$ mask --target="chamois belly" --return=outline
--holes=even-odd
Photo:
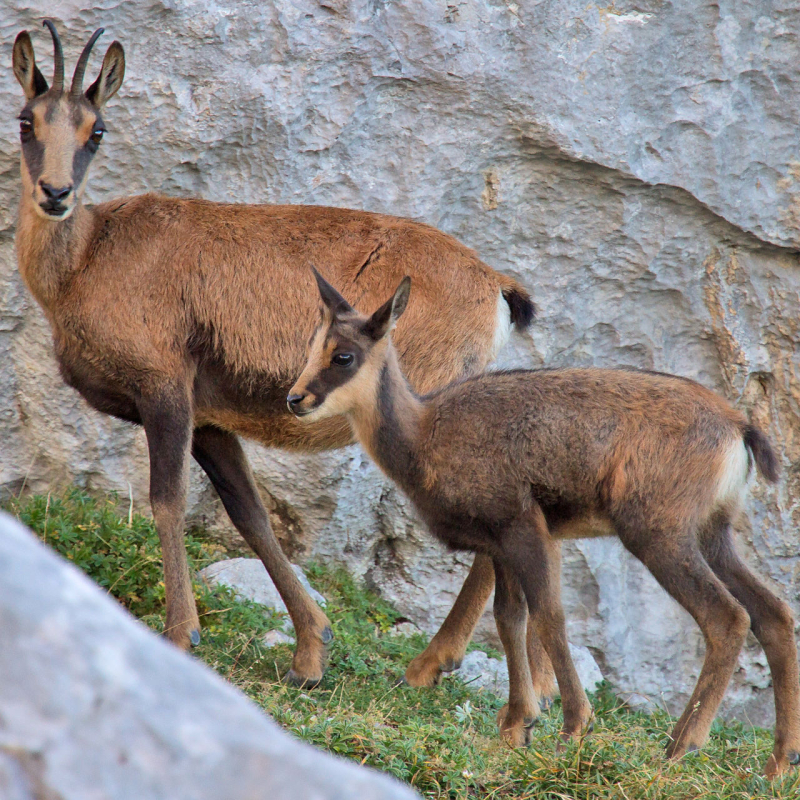
[[[341,416],[316,423],[304,423],[288,411],[286,399],[292,380],[262,372],[255,372],[245,375],[234,375],[223,364],[207,361],[198,366],[194,388],[195,426],[213,425],[269,447],[308,452],[340,448],[353,442],[349,425]]]

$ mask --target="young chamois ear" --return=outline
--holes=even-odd
[[[34,51],[29,33],[22,30],[17,36],[13,48],[12,62],[14,74],[21,86],[28,101],[48,91],[48,83],[35,63]],[[59,42],[56,48],[56,71],[58,68],[58,57],[61,53]],[[63,81],[63,57],[61,62],[61,75]]]
[[[386,302],[376,311],[372,315],[362,328],[363,332],[373,340],[378,341],[388,334],[394,327],[397,321],[406,309],[410,295],[411,281],[410,276],[405,276],[402,280],[391,299]]]
[[[325,279],[317,270],[313,265],[311,269],[316,280],[320,295],[325,307],[331,314],[334,317],[347,314],[353,314],[358,313],[330,283],[328,283]]]

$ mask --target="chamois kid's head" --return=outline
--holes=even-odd
[[[312,337],[306,366],[287,397],[287,404],[292,413],[309,421],[314,421],[351,412],[361,403],[374,398],[390,344],[390,332],[407,306],[411,282],[409,277],[404,277],[392,297],[370,316],[361,315],[312,267],[322,301],[322,318]]]
[[[22,151],[21,169],[24,201],[32,202],[35,210],[42,218],[60,222],[71,215],[85,187],[89,163],[99,147],[105,128],[100,112],[105,103],[118,91],[124,77],[125,61],[123,47],[115,40],[107,51],[97,80],[84,92],[83,79],[90,53],[103,28],[96,30],[80,54],[69,90],[64,86],[64,62],[60,39],[53,23],[46,19],[44,23],[51,33],[54,49],[54,73],[51,87],[36,65],[31,37],[26,30],[19,33],[13,46],[13,71],[25,94],[26,104],[19,116]]]

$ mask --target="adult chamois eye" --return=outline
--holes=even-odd
[[[96,145],[99,145],[102,140],[103,136],[105,132],[105,129],[98,127],[93,132],[90,137],[91,141]]]
[[[29,136],[33,131],[33,123],[30,119],[24,118],[19,119],[20,125],[20,135],[24,138]]]
[[[349,366],[353,363],[354,357],[351,353],[340,353],[332,356],[332,363],[338,366],[345,367]]]

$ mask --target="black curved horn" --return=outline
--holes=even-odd
[[[52,85],[52,89],[58,92],[63,91],[64,75],[64,64],[62,47],[58,33],[54,24],[51,20],[47,19],[43,21],[43,25],[49,29],[53,40],[54,52],[54,72]]]
[[[90,54],[93,47],[100,35],[104,32],[104,28],[100,27],[94,32],[84,48],[77,63],[74,74],[71,86],[70,94],[74,97],[81,95],[84,75]]]

